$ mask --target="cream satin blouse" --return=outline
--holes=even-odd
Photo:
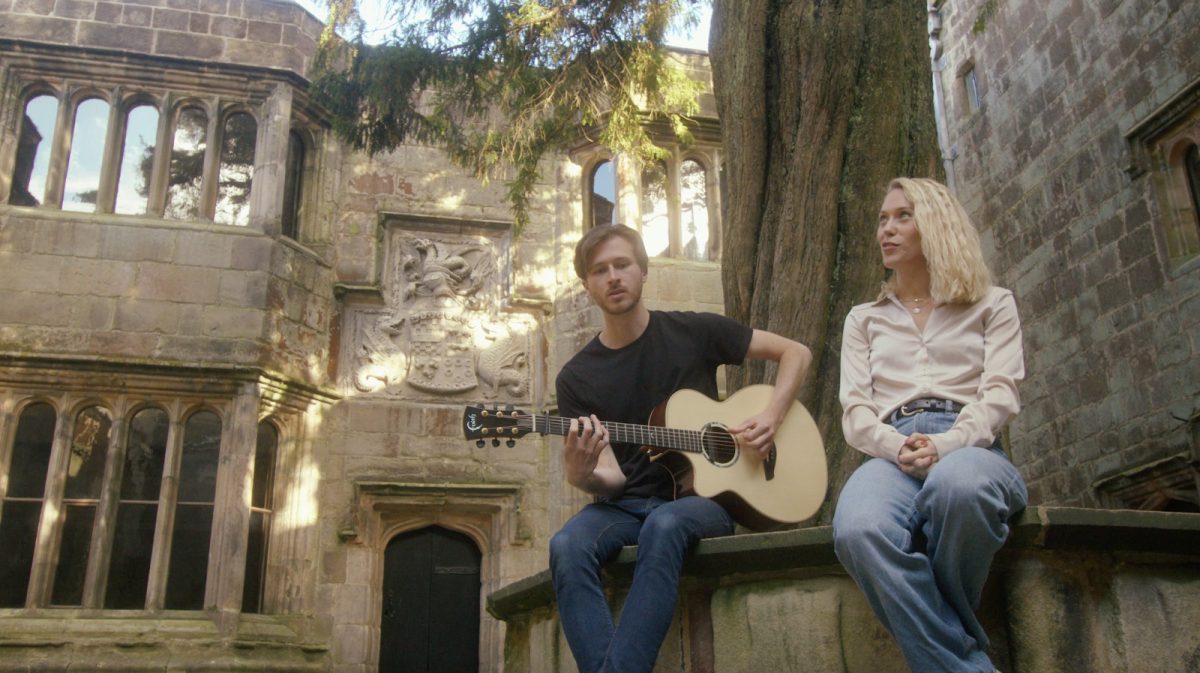
[[[841,357],[840,400],[843,408],[842,427],[847,442],[860,451],[895,462],[906,437],[884,421],[892,412],[910,400],[929,397],[948,399],[965,405],[950,431],[929,435],[941,456],[963,446],[990,446],[1000,430],[1020,409],[1017,383],[1024,378],[1023,354],[1019,318],[1011,291],[993,286],[981,300],[973,304],[939,304],[932,310],[922,334],[909,312],[894,295],[853,307],[845,321]]]

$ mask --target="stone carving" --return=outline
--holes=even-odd
[[[497,258],[491,246],[474,240],[450,240],[416,236],[400,230],[389,237],[389,263],[382,291],[386,308],[350,310],[347,327],[353,343],[349,358],[355,392],[402,398],[463,395],[525,399],[530,393],[531,320],[521,315],[503,320],[498,310],[499,287]]]

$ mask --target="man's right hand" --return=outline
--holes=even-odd
[[[569,483],[590,493],[604,495],[617,491],[624,486],[624,476],[617,463],[609,443],[609,432],[594,414],[589,417],[572,418],[564,444],[564,462],[567,479]]]

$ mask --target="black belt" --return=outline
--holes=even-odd
[[[889,417],[889,422],[894,422],[900,418],[914,415],[928,411],[939,411],[953,413],[957,413],[961,411],[964,405],[950,400],[935,398],[921,398],[910,401],[896,409]]]

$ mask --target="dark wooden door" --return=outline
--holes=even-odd
[[[435,526],[403,534],[393,539],[386,548],[381,629],[379,673],[478,673],[478,663],[480,580],[480,552],[473,542],[464,535]]]

